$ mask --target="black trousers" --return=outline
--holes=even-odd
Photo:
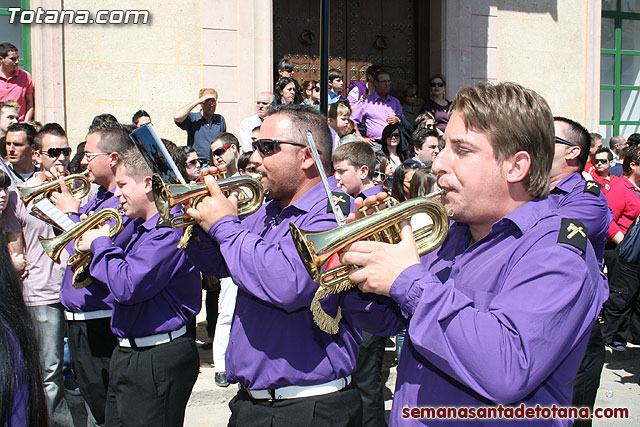
[[[109,366],[112,353],[117,344],[117,339],[112,333],[110,327],[110,317],[83,321],[67,321],[70,352],[74,365],[74,374],[82,394],[90,409],[93,416],[98,424],[103,424],[105,420],[105,410],[107,391],[109,380]]]
[[[630,325],[632,313],[635,307],[639,289],[638,270],[638,263],[628,263],[618,257],[617,251],[613,249],[605,251],[605,262],[607,263],[608,271],[609,290],[610,294],[603,308],[603,317],[605,324],[602,332],[605,344],[612,344],[614,341],[626,343],[630,336]]]
[[[601,373],[605,360],[605,346],[601,331],[601,326],[597,319],[591,331],[584,357],[574,380],[572,404],[573,407],[588,407],[593,411],[598,388],[600,384]],[[592,419],[576,419],[573,426],[592,426]]]
[[[229,404],[232,414],[227,426],[234,427],[328,427],[359,427],[361,423],[361,409],[359,393],[353,382],[349,386],[339,391],[319,396],[271,401],[252,399],[244,388],[240,389]]]
[[[362,403],[362,426],[378,427],[386,425],[383,391],[382,370],[386,338],[374,335],[364,331],[362,331],[363,341],[360,346],[356,369],[352,377],[360,392]]]
[[[142,427],[159,426],[183,426],[186,405],[198,375],[199,359],[194,340],[190,336],[185,335],[170,342],[152,347],[144,347],[136,349],[116,346],[111,360],[110,371],[111,375],[107,397],[106,414],[106,426],[138,426]]]

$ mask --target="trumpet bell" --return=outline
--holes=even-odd
[[[49,198],[52,192],[60,191],[60,183],[56,180],[54,181],[44,183],[38,186],[30,187],[18,187],[19,194],[25,206],[36,199],[39,199],[43,197]],[[64,181],[69,188],[72,195],[75,199],[80,199],[86,196],[91,191],[91,183],[88,178],[89,171],[85,170],[83,173],[69,175],[64,178]]]
[[[395,205],[348,224],[324,231],[305,231],[298,228],[294,223],[290,223],[290,230],[295,246],[302,261],[310,275],[320,286],[331,288],[348,279],[347,274],[356,266],[346,266],[342,265],[323,272],[323,267],[332,256],[352,243],[362,240],[372,240],[396,243],[400,241],[400,223],[419,213],[426,213],[431,219],[433,223],[413,231],[420,257],[433,250],[442,244],[449,230],[449,218],[442,204],[434,200],[423,197],[418,197]]]
[[[181,228],[196,224],[187,214],[171,216],[171,209],[178,204],[188,202],[194,207],[201,199],[210,194],[205,183],[185,184],[165,184],[157,174],[152,177],[152,185],[154,200],[160,216],[165,220],[171,220],[172,228]],[[221,179],[217,181],[223,193],[228,196],[233,190],[240,190],[243,196],[238,198],[238,216],[242,217],[249,215],[259,209],[264,199],[264,194],[262,186],[258,180],[250,176],[242,175]]]

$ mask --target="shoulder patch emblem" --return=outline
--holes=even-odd
[[[156,225],[156,228],[171,228],[171,220],[165,220],[161,217],[160,216]]]
[[[583,223],[577,220],[568,218],[562,218],[561,228],[559,232],[558,243],[565,243],[580,249],[583,253],[586,252],[587,242],[587,237],[588,229]]]
[[[345,193],[333,191],[332,194],[333,200],[336,205],[343,213],[345,217],[349,215],[350,211],[350,197]],[[330,202],[327,200],[327,213],[333,213]]]
[[[601,186],[599,183],[590,180],[585,182],[584,192],[589,192],[597,196],[599,196],[601,191]]]

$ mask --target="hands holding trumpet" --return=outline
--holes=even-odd
[[[202,181],[207,186],[210,195],[203,198],[195,207],[191,206],[186,210],[186,214],[192,217],[200,226],[207,233],[216,222],[226,216],[238,216],[238,197],[237,190],[232,192],[228,198],[224,195],[214,176],[222,171],[215,167],[208,168],[203,168],[201,172]]]
[[[411,225],[407,219],[401,222],[401,234],[402,240],[396,244],[364,240],[355,242],[341,251],[340,260],[343,265],[356,265],[360,267],[349,273],[349,279],[355,283],[362,292],[372,293],[388,296],[392,285],[396,279],[407,267],[421,263]],[[355,201],[354,213],[350,214],[347,220],[348,224],[365,216],[361,209],[366,206],[368,213],[373,213],[375,205],[382,209],[386,207],[383,202],[387,197],[387,193],[379,193],[378,195],[368,197],[365,201],[358,197]]]

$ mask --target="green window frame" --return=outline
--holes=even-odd
[[[31,73],[31,49],[30,26],[29,24],[22,24],[22,45],[23,46],[19,47],[20,51],[20,64],[23,69]],[[21,0],[20,5],[21,10],[30,10],[29,4],[29,0]],[[0,8],[0,15],[10,16],[11,14],[8,10],[8,8]]]

